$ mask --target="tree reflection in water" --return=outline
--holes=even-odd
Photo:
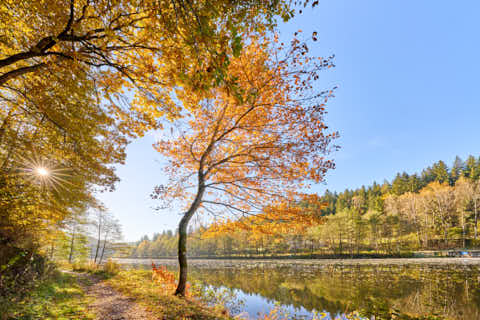
[[[248,299],[244,307],[252,316],[258,311],[268,311],[275,301],[287,307],[310,311],[327,312],[333,316],[360,309],[366,315],[384,315],[388,311],[396,310],[413,316],[436,315],[450,319],[465,320],[480,320],[480,265],[473,260],[452,262],[454,259],[439,259],[433,263],[420,258],[415,261],[388,264],[388,260],[378,260],[346,262],[345,260],[331,260],[327,262],[301,261],[294,260],[290,261],[220,260],[191,260],[190,267],[192,278],[210,286],[235,290],[241,298],[252,296],[253,306],[248,306]],[[137,268],[149,268],[151,260],[145,259],[120,259],[119,262],[129,264]],[[177,269],[175,260],[155,260],[157,264],[164,264],[173,270]]]
[[[361,310],[367,315],[381,315],[390,310],[396,310],[413,315],[439,315],[450,319],[475,320],[480,319],[480,268],[476,266],[448,265],[359,265],[355,266],[335,265],[283,266],[250,265],[232,268],[192,267],[192,277],[206,284],[238,290],[249,295],[260,295],[265,298],[265,303],[276,301],[283,305],[310,311],[325,311],[334,315],[355,310]]]

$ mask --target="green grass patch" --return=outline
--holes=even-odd
[[[6,319],[20,319],[24,320],[37,319],[56,319],[54,320],[75,319],[83,320],[90,319],[94,319],[94,315],[89,312],[87,307],[89,302],[88,298],[74,275],[60,272],[54,272],[50,277],[44,280],[35,287],[24,299],[9,306],[6,312],[7,316]]]

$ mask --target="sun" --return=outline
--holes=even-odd
[[[50,190],[59,191],[68,185],[72,185],[72,176],[69,169],[65,167],[62,167],[50,160],[46,159],[40,159],[33,151],[30,157],[26,157],[20,156],[18,163],[19,174],[23,176],[30,181],[35,183],[45,190]]]
[[[48,176],[50,172],[49,171],[47,168],[43,167],[38,167],[35,169],[35,173],[40,176],[43,177],[44,177]]]

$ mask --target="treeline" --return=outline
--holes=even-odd
[[[324,216],[319,224],[301,231],[297,228],[281,234],[269,234],[241,229],[231,232],[218,232],[211,236],[212,231],[202,227],[190,231],[189,247],[188,251],[191,256],[251,256],[314,255],[354,255],[371,254],[396,255],[417,250],[433,250],[453,248],[473,248],[479,245],[478,234],[478,219],[480,208],[480,159],[470,155],[465,162],[457,156],[450,168],[441,160],[417,174],[398,173],[392,182],[385,181],[381,184],[375,182],[370,186],[352,190],[348,189],[340,193],[327,191],[319,199],[326,204],[317,214]],[[161,234],[157,234],[150,240],[146,235],[137,243],[131,253],[131,257],[155,257],[176,256],[176,232],[166,231]]]

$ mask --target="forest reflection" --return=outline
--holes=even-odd
[[[286,306],[301,307],[309,311],[325,311],[333,315],[340,314],[354,310],[361,310],[366,315],[382,315],[394,309],[412,315],[436,315],[452,319],[472,320],[480,318],[480,270],[478,266],[458,265],[400,265],[316,266],[280,266],[274,267],[265,265],[249,266],[244,267],[222,268],[210,267],[192,267],[192,277],[208,285],[239,290],[244,293],[261,295],[268,301],[273,300]]]

